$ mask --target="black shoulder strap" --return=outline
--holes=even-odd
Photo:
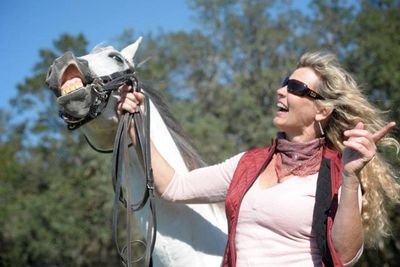
[[[328,246],[327,241],[327,220],[332,201],[331,190],[331,170],[330,161],[327,159],[322,159],[321,166],[318,177],[313,215],[312,229],[316,237],[316,242],[320,252],[322,260],[326,267],[330,266],[334,266]]]

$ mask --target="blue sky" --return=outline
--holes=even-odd
[[[82,32],[89,41],[89,49],[102,42],[113,44],[114,38],[121,34],[124,29],[134,29],[135,34],[144,34],[150,32],[156,33],[160,30],[171,31],[190,29],[194,27],[193,16],[185,0],[57,0],[13,0],[3,2],[0,11],[0,79],[2,83],[0,102],[0,109],[9,109],[9,99],[16,95],[16,84],[24,81],[24,78],[31,74],[33,66],[39,59],[39,49],[51,48],[53,40],[57,39],[62,33],[77,34]]]

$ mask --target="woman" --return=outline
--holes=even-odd
[[[351,266],[358,260],[362,252],[364,240],[370,244],[386,234],[387,217],[382,204],[384,194],[393,200],[398,200],[400,189],[387,165],[376,151],[376,145],[400,147],[397,141],[385,135],[395,126],[394,122],[387,123],[380,118],[380,114],[361,93],[352,77],[340,67],[333,55],[319,52],[303,54],[295,70],[277,91],[277,109],[273,122],[282,131],[269,147],[251,150],[237,155],[220,164],[195,170],[185,174],[176,173],[152,146],[152,163],[157,191],[167,200],[187,202],[215,202],[225,200],[229,228],[228,239],[223,266]],[[117,108],[118,113],[135,112],[143,101],[143,94],[130,92],[131,87],[123,87],[121,91],[121,100]],[[135,141],[135,130],[131,129],[131,138]]]

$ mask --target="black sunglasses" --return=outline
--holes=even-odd
[[[304,83],[294,79],[289,79],[289,77],[286,77],[282,83],[282,87],[288,86],[287,87],[288,92],[298,96],[308,96],[314,99],[317,99],[324,100],[324,97],[323,97],[314,91],[312,90],[305,84]]]

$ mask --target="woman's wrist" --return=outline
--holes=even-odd
[[[354,192],[358,192],[359,186],[360,185],[350,184],[351,185],[347,184],[342,184],[341,189],[342,187],[342,193],[343,191]]]
[[[353,191],[358,191],[359,185],[360,187],[360,182],[358,177],[356,173],[343,171],[342,188]]]

